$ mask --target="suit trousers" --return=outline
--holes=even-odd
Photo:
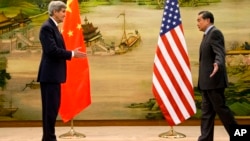
[[[199,141],[213,141],[214,133],[214,121],[216,114],[218,115],[220,119],[228,134],[230,133],[229,129],[230,125],[235,125],[237,124],[233,115],[231,111],[228,106],[226,106],[224,91],[225,89],[223,88],[219,88],[221,89],[202,90],[201,92],[202,96],[202,101],[201,108],[202,112],[201,119],[201,135],[198,140]]]
[[[41,90],[42,106],[42,110],[43,132],[42,141],[56,141],[55,128],[56,119],[58,115],[60,104],[61,87],[60,83],[47,83],[41,82],[40,84]]]

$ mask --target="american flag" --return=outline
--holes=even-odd
[[[166,0],[163,15],[159,38],[154,61],[153,72],[153,93],[164,116],[170,126],[176,125],[180,123],[189,118],[196,113],[196,108],[194,100],[194,94],[189,60],[187,52],[186,42],[185,42],[179,8],[178,0]]]

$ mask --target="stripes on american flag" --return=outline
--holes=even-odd
[[[194,100],[194,94],[189,59],[187,53],[187,49],[182,27],[179,7],[178,0],[166,0],[162,21],[162,24],[155,56],[153,70],[153,93],[164,116],[170,126],[176,125],[180,123],[189,118],[196,113],[196,108]]]

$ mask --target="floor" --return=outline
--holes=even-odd
[[[173,132],[169,132],[171,128],[168,126],[102,126],[80,127],[73,127],[73,128],[65,126],[61,127],[56,127],[56,133],[58,137],[58,141],[176,141],[196,141],[200,133],[199,126],[177,126],[173,128]],[[0,141],[40,141],[42,133],[41,131],[41,127],[14,127],[12,128],[0,128]],[[214,141],[229,141],[229,137],[225,131],[223,126],[215,126],[215,134]],[[177,137],[184,137],[182,138],[175,138]],[[179,134],[174,134],[177,132]]]

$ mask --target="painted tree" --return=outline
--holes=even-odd
[[[1,90],[4,90],[6,86],[7,82],[7,80],[11,79],[11,78],[10,74],[6,72],[7,63],[7,59],[4,57],[0,57],[0,86]]]

